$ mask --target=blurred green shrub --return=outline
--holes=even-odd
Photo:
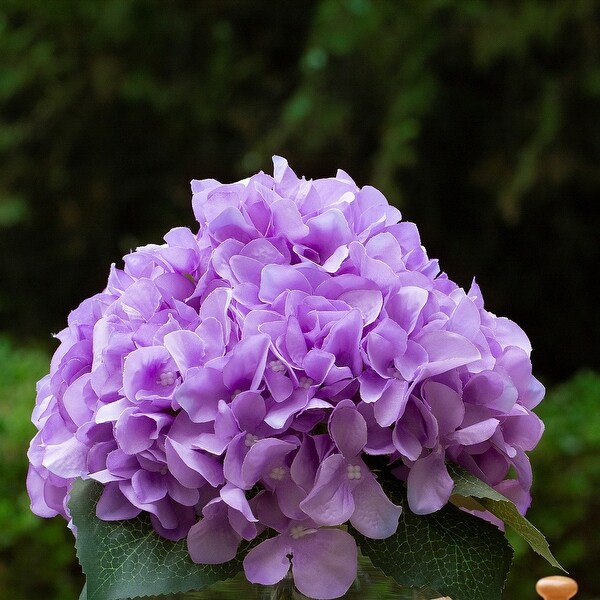
[[[545,423],[546,429],[541,441],[531,456],[534,477],[532,506],[527,516],[547,537],[558,560],[579,584],[578,600],[600,599],[600,579],[598,575],[598,563],[600,552],[600,374],[588,371],[579,373],[570,380],[550,391],[536,411]],[[553,574],[543,559],[530,551],[519,539],[511,537],[511,541],[515,547],[516,557],[509,576],[506,598],[512,600],[527,600],[536,597],[531,588],[540,577]]]
[[[77,598],[82,586],[81,577],[75,558],[72,535],[61,517],[50,520],[40,519],[30,512],[29,501],[25,487],[27,464],[26,450],[36,430],[30,421],[35,395],[35,382],[47,372],[49,367],[49,358],[46,353],[34,348],[18,348],[0,335],[0,600],[68,600]]]
[[[29,502],[24,486],[24,466],[26,462],[23,452],[36,430],[30,421],[35,391],[33,385],[48,369],[48,357],[42,351],[17,349],[4,338],[0,338],[0,455],[2,459],[0,463],[0,529],[2,533],[0,540],[0,549],[6,549],[22,533],[35,527],[38,520],[28,511]]]

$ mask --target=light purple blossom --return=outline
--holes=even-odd
[[[422,515],[445,506],[453,486],[445,463],[455,462],[515,501],[522,513],[528,508],[531,471],[526,453],[536,446],[544,427],[533,411],[545,391],[532,374],[529,339],[515,323],[486,311],[476,282],[467,292],[451,281],[427,255],[414,224],[405,222],[379,191],[369,186],[359,188],[343,170],[331,178],[312,181],[297,177],[283,158],[274,157],[274,176],[261,173],[231,185],[211,180],[192,181],[192,205],[199,229],[175,228],[165,236],[165,244],[144,246],[124,257],[124,269],[111,267],[105,291],[83,302],[69,317],[47,375],[38,384],[33,421],[39,431],[30,445],[28,487],[34,513],[69,517],[66,498],[74,478],[92,478],[105,486],[96,510],[99,519],[120,520],[148,512],[158,534],[173,540],[186,538],[192,559],[200,563],[224,562],[236,556],[241,540],[251,540],[267,528],[275,534],[252,549],[243,561],[249,580],[267,584],[281,580],[291,568],[299,590],[314,598],[337,598],[347,590],[356,574],[356,544],[350,534],[336,527],[349,523],[368,538],[385,538],[395,532],[401,509],[390,501],[369,466],[369,456],[384,456],[397,476],[406,481],[409,509]]]
[[[388,499],[375,477],[364,462],[359,457],[365,446],[367,439],[367,423],[351,400],[343,400],[333,409],[329,423],[329,430],[333,441],[341,453],[328,456],[320,465],[311,491],[300,504],[300,508],[319,525],[337,526],[349,521],[360,533],[374,539],[384,539],[393,534],[396,530],[401,510]]]
[[[244,570],[249,581],[266,585],[272,585],[282,580],[287,574],[291,566],[294,582],[300,592],[311,598],[323,599],[336,598],[344,594],[356,578],[357,548],[353,538],[349,533],[335,528],[319,528],[303,522],[293,522],[289,524],[288,530],[266,540],[250,550],[244,560]]]

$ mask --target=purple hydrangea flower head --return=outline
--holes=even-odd
[[[348,523],[368,538],[386,538],[395,532],[401,508],[391,502],[369,465],[373,456],[385,457],[396,476],[406,482],[409,508],[420,515],[437,511],[447,503],[453,486],[446,463],[456,463],[513,500],[523,513],[528,507],[531,470],[526,453],[536,446],[544,427],[533,411],[545,390],[532,374],[529,339],[514,322],[486,311],[476,282],[466,292],[446,276],[426,253],[415,225],[405,221],[376,188],[359,186],[342,170],[331,178],[312,180],[297,177],[283,158],[274,157],[274,176],[260,173],[231,185],[208,179],[192,182],[192,208],[198,227],[171,229],[161,245],[145,245],[124,257],[124,268],[111,267],[105,290],[87,300],[70,314],[47,375],[38,384],[33,420],[38,430],[29,450],[28,489],[35,514],[70,517],[66,499],[75,478],[92,478],[104,486],[96,511],[99,519],[120,521],[148,512],[157,534],[172,540],[186,539],[192,559],[200,563],[226,562],[237,555],[241,540],[251,540],[266,530],[273,535],[250,550],[243,563],[249,580],[267,584],[281,580],[291,568],[299,590],[314,598],[337,598],[348,589],[356,573],[356,545],[350,533],[338,528]]]

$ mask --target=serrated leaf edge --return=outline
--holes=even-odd
[[[148,598],[157,594],[151,593],[140,594],[133,596],[118,596],[112,593],[109,585],[109,590],[101,590],[106,583],[106,579],[97,585],[94,593],[90,596],[88,592],[88,576],[85,570],[80,554],[82,550],[79,544],[79,538],[76,537],[75,545],[76,551],[76,556],[86,578],[86,582],[78,600],[131,600],[137,598]],[[223,576],[208,584],[198,587],[197,585],[183,584],[175,591],[165,592],[167,594],[181,593],[183,594],[194,591],[201,591],[209,587],[218,581],[225,581],[231,577]],[[75,485],[81,485],[89,482],[96,483],[91,480],[85,480],[78,478],[73,483],[69,491],[69,506],[72,500],[72,495]],[[152,538],[153,532],[150,531],[140,538],[137,547],[145,540]],[[78,493],[87,493],[90,501],[96,504],[99,498],[95,498],[88,492],[82,488]],[[100,522],[101,520],[96,517],[96,521]],[[73,520],[74,525],[77,527],[77,523]],[[101,521],[104,523],[111,523],[107,522]]]
[[[551,565],[567,573],[554,556],[544,535],[527,519],[519,512],[516,506],[512,501],[490,486],[467,471],[455,464],[448,464],[448,470],[455,483],[454,489],[461,489],[461,483],[468,484],[471,479],[474,485],[482,487],[487,495],[465,494],[460,491],[451,495],[450,501],[460,508],[465,508],[472,510],[488,511],[502,521],[505,525],[509,527],[531,547],[534,552],[541,556]],[[538,537],[543,551],[538,550],[531,539],[526,536],[500,514],[497,507],[498,503],[508,505],[508,510],[513,514],[516,521],[522,523],[526,529],[532,532],[534,537]],[[471,508],[465,505],[470,499],[481,508]]]

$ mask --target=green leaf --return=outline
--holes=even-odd
[[[542,533],[524,517],[519,512],[515,505],[508,499],[485,483],[455,464],[448,464],[448,470],[455,483],[451,502],[469,509],[488,511],[500,519],[511,528],[530,545],[533,550],[542,556],[553,566],[565,571],[552,554],[547,541]],[[475,505],[472,504],[472,499],[476,499]]]
[[[102,485],[91,480],[74,482],[69,505],[74,523],[77,528],[77,556],[88,581],[79,600],[118,600],[129,598],[182,592],[201,589],[219,581],[233,576],[242,569],[242,558],[219,565],[199,565],[192,562],[189,556],[185,540],[174,543],[155,534],[148,515],[142,515],[132,520],[109,522],[98,519],[95,514],[95,507],[102,491]]]
[[[394,479],[379,478],[384,490],[393,502],[402,506],[398,529],[394,535],[384,540],[373,540],[351,530],[363,553],[371,559],[372,563],[403,586],[435,590],[439,596],[449,596],[454,600],[500,600],[502,591],[511,562],[513,551],[502,532],[488,522],[468,514],[450,505],[430,515],[416,515],[409,510],[404,484]]]
[[[79,600],[87,600],[87,583],[85,583],[79,598]]]

